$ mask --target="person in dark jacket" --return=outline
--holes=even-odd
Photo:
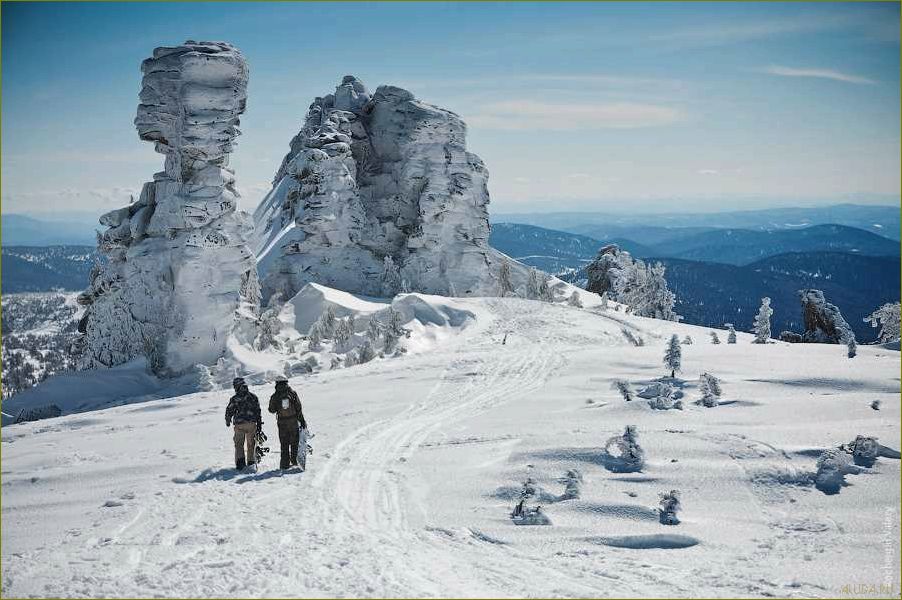
[[[235,394],[231,398],[226,408],[225,419],[227,427],[234,425],[234,433],[235,459],[236,469],[242,469],[255,463],[255,436],[258,430],[262,430],[263,422],[258,398],[250,392],[243,378],[238,377],[233,380]]]
[[[275,382],[275,391],[270,400],[268,410],[277,415],[277,420],[281,451],[280,467],[284,470],[292,466],[298,466],[298,447],[300,436],[300,429],[306,429],[307,425],[303,415],[301,403],[297,394],[288,384],[287,379],[281,378]]]

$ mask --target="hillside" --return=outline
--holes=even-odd
[[[832,495],[813,486],[814,463],[822,451],[865,433],[897,449],[900,434],[899,353],[865,346],[852,361],[835,345],[752,344],[745,333],[734,346],[705,344],[706,328],[514,299],[465,299],[454,301],[475,317],[443,335],[430,351],[292,378],[315,436],[307,473],[279,473],[274,420],[264,415],[272,449],[259,473],[233,470],[230,432],[221,421],[228,391],[203,392],[2,428],[2,572],[5,596],[324,597],[547,597],[656,596],[832,596],[850,582],[883,580],[886,508],[900,505],[900,461],[881,457]],[[665,340],[673,333],[697,340],[682,349],[685,410],[655,411],[642,399],[626,402],[611,387],[613,378],[627,379],[635,391],[663,373],[661,357]],[[640,472],[618,472],[618,461],[602,451],[607,439],[620,433],[635,424],[646,461]],[[517,526],[507,517],[528,477],[551,526]],[[722,378],[723,404],[707,409],[693,404],[702,370]],[[666,526],[658,521],[659,492],[681,491],[680,525]],[[567,499],[561,477],[576,468],[582,480],[578,497]],[[270,383],[251,387],[264,400],[272,392]],[[881,411],[870,409],[872,400],[882,400]],[[632,346],[625,332],[645,345]]]
[[[2,249],[2,288],[4,293],[41,292],[57,289],[68,290],[84,290],[88,285],[90,272],[96,259],[96,249],[92,246],[68,246],[64,245],[46,246],[17,246],[3,244]]]

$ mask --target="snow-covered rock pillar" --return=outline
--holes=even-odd
[[[81,328],[85,335],[83,367],[112,366],[144,354],[157,374],[176,375],[198,364],[212,364],[225,353],[227,340],[239,324],[253,318],[259,299],[255,260],[248,243],[253,227],[248,215],[236,211],[238,198],[233,171],[228,168],[228,158],[238,134],[239,115],[245,111],[248,68],[242,53],[228,43],[187,41],[182,46],[157,48],[142,64],[143,82],[135,125],[142,140],[154,142],[156,151],[165,156],[164,170],[143,186],[140,198],[128,206],[103,215],[99,221],[109,228],[99,237],[99,249],[107,261],[93,272],[91,287],[79,300],[89,306]]]

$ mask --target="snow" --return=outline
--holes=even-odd
[[[670,335],[705,340],[709,328],[515,298],[444,298],[411,294],[394,299],[394,308],[418,315],[418,327],[446,334],[424,351],[291,379],[315,436],[307,473],[279,473],[274,419],[264,416],[271,452],[259,473],[236,473],[231,467],[231,435],[222,422],[228,391],[201,392],[6,427],[2,429],[2,578],[6,596],[328,597],[691,596],[837,596],[845,584],[899,582],[900,461],[885,458],[847,478],[838,494],[827,495],[813,487],[815,464],[822,451],[866,434],[898,450],[900,437],[899,352],[863,345],[852,361],[839,346],[820,344],[752,344],[753,335],[737,332],[737,344],[696,343],[681,348],[685,411],[655,411],[643,401],[625,402],[610,382],[624,378],[636,390],[666,375],[660,359]],[[608,471],[601,450],[607,438],[621,435],[627,425],[635,425],[646,463],[640,473]],[[552,526],[515,526],[511,520],[512,495],[529,476],[543,492],[537,500]],[[698,375],[715,372],[724,390],[719,407],[696,407]],[[661,525],[658,516],[659,493],[680,489],[680,525]],[[579,499],[565,499],[562,476],[576,468],[583,478]],[[319,289],[331,302],[371,302]],[[253,385],[251,389],[265,402],[273,386]],[[886,572],[884,539],[895,554]],[[635,347],[623,332],[645,342]]]

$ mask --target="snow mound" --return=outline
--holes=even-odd
[[[284,322],[291,322],[294,328],[299,332],[307,332],[311,327],[327,309],[331,307],[336,317],[341,318],[350,316],[357,317],[367,316],[386,309],[391,304],[390,300],[359,295],[331,288],[315,283],[308,283],[284,305],[280,318]]]

